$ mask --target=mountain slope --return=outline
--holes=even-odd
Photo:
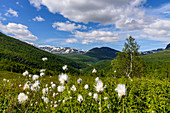
[[[169,49],[170,51],[170,42],[165,49]]]
[[[92,57],[94,57],[98,59],[99,60],[111,60],[117,56],[116,52],[120,52],[118,50],[112,49],[108,47],[102,47],[100,48],[94,48],[88,51],[85,55]]]
[[[69,72],[71,71],[72,73],[77,72],[78,72],[78,69],[85,67],[86,67],[86,65],[82,63],[76,62],[65,57],[56,55],[50,53],[39,49],[26,43],[11,37],[7,36],[2,33],[0,33],[0,56],[1,64],[4,59],[8,61],[19,63],[19,64],[24,65],[31,68],[35,68],[42,69],[40,68],[46,68],[53,71],[62,72],[62,68],[60,68],[64,65],[68,65],[69,69],[70,69]],[[46,64],[41,60],[43,57],[47,57],[48,59],[46,62]],[[44,66],[45,64],[45,67]]]
[[[102,47],[100,48],[94,48],[90,50],[86,53],[84,54],[68,55],[63,55],[65,56],[76,61],[79,61],[85,63],[90,66],[99,62],[103,60],[112,60],[117,56],[116,52],[120,52],[119,51],[112,49],[108,47]]]

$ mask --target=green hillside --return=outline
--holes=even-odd
[[[110,60],[114,59],[117,55],[116,52],[120,52],[116,50],[108,47],[102,47],[100,48],[94,48],[88,51],[85,55],[92,57],[94,57],[98,59],[99,61],[104,60]]]
[[[62,66],[64,65],[68,65],[69,69],[69,72],[73,73],[77,72],[75,73],[80,72],[77,70],[86,67],[86,65],[82,63],[78,62],[76,62],[65,57],[52,54],[45,51],[41,50],[26,43],[11,37],[7,36],[2,33],[0,33],[0,69],[3,70],[10,70],[16,72],[22,72],[26,69],[31,69],[29,70],[37,69],[46,68],[49,70],[59,72],[57,73],[62,72]],[[44,65],[44,62],[42,60],[43,57],[47,57],[48,59]]]
[[[143,56],[142,57],[148,66],[149,65],[170,65],[170,50],[163,50],[165,51],[161,51],[156,53],[150,54]]]
[[[99,48],[94,48],[90,50],[85,54],[81,54],[67,55],[63,55],[71,59],[85,63],[88,65],[91,65],[89,66],[100,63],[100,61],[111,60],[112,60],[117,56],[116,52],[120,52],[119,51],[112,49],[108,47],[103,47]]]

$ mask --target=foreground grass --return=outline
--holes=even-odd
[[[0,112],[75,112],[106,112],[128,112],[126,113],[133,112],[150,112],[148,113],[155,112],[168,112],[169,108],[169,93],[168,95],[169,81],[166,79],[160,80],[158,79],[136,78],[131,82],[129,79],[125,78],[100,77],[103,83],[106,87],[100,96],[94,87],[95,85],[95,77],[73,76],[69,75],[69,82],[65,86],[65,90],[62,92],[58,92],[57,88],[60,84],[58,80],[58,76],[44,76],[39,78],[40,82],[40,89],[36,92],[29,89],[23,91],[23,86],[28,80],[32,83],[35,83],[31,78],[22,76],[22,74],[13,73],[4,71],[0,71]],[[115,90],[118,84],[126,84],[126,94],[124,99],[118,98],[118,94]],[[23,93],[27,94],[29,99],[25,104],[19,104],[17,98],[19,93]],[[48,94],[44,95],[50,100],[48,102],[44,102],[42,98],[43,94],[42,89],[48,86]],[[83,98],[83,102],[79,102],[77,99],[79,94],[81,94]],[[76,91],[69,90],[73,86],[71,85],[75,85]],[[83,81],[78,85],[77,81],[80,77]],[[89,87],[88,89],[83,88],[87,83]],[[56,84],[56,88],[52,88],[51,84]],[[98,97],[94,99],[94,93],[97,93]],[[4,78],[10,81],[3,81]],[[93,95],[88,95],[90,91]],[[101,110],[99,109],[101,106]]]

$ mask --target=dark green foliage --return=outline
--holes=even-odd
[[[23,71],[25,69],[31,69],[29,68],[35,69],[39,68],[37,69],[45,68],[49,70],[60,72],[64,71],[62,69],[63,64],[64,65],[68,65],[69,71],[69,72],[74,73],[79,73],[79,71],[78,69],[86,67],[87,66],[83,63],[79,63],[62,56],[55,55],[39,49],[30,45],[26,43],[0,33],[0,60],[2,60],[1,63],[1,69],[5,69],[10,70],[17,72]],[[4,60],[9,60],[11,64],[4,66],[2,65]],[[16,62],[16,65],[23,65],[18,67],[25,67],[23,68],[24,69],[20,68],[16,71],[14,68],[17,67],[13,65],[15,65]],[[44,65],[44,62],[42,60],[43,57],[47,57],[48,59],[45,63]]]
[[[108,47],[102,47],[100,48],[94,48],[88,51],[85,55],[96,58],[99,60],[113,60],[115,56],[116,57],[117,56],[116,52],[120,52],[119,51],[112,49]]]

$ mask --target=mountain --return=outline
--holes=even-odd
[[[170,51],[170,42],[165,49],[169,49]]]
[[[98,47],[94,48],[88,51],[85,55],[92,57],[94,57],[98,59],[99,60],[111,60],[113,59],[118,55],[115,53],[120,51],[107,47],[96,48]]]
[[[86,67],[86,66],[84,63],[75,61],[72,60],[63,56],[56,55],[39,49],[31,45],[14,38],[7,36],[4,34],[0,32],[0,69],[3,70],[10,70],[16,72],[22,72],[26,69],[34,71],[44,68],[45,68],[48,70],[50,70],[55,72],[57,72],[52,74],[57,74],[63,72],[62,67],[64,65],[68,65],[69,71],[71,73],[79,73],[79,69]],[[49,59],[44,63],[42,60],[43,57],[47,57]]]
[[[138,52],[142,55],[146,55],[154,53],[165,50],[162,48],[160,48],[158,49],[153,50]]]
[[[48,45],[40,45],[28,42],[25,42],[36,47],[45,51],[55,54],[84,54],[88,51],[84,50],[80,50],[68,47],[56,47]]]
[[[88,53],[82,54],[66,55],[64,55],[64,56],[74,60],[77,61],[85,63],[90,66],[88,66],[88,67],[98,63],[105,60],[112,60],[117,56],[116,52],[120,52],[118,50],[112,49],[108,47],[103,47],[99,48],[94,48],[88,51],[86,52]]]

